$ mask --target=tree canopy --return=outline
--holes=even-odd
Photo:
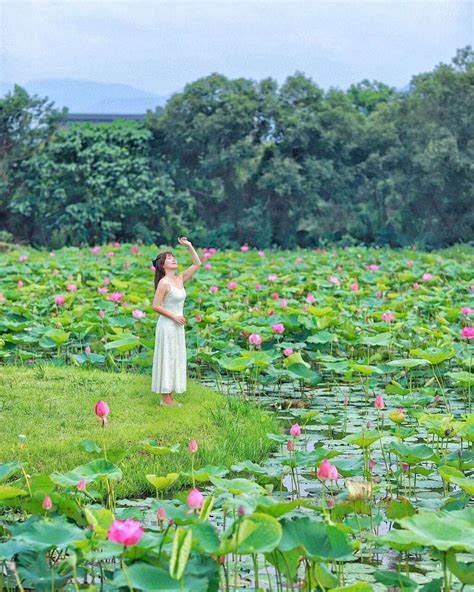
[[[199,242],[224,248],[246,243],[260,247],[277,246],[288,248],[332,243],[347,244],[359,243],[398,246],[412,244],[434,248],[472,239],[474,226],[474,53],[469,45],[458,51],[450,64],[440,64],[431,71],[414,76],[406,92],[401,92],[380,82],[364,80],[345,91],[331,88],[326,92],[303,73],[297,71],[280,86],[271,78],[256,81],[240,78],[231,80],[216,72],[191,83],[140,122],[120,120],[113,123],[60,125],[66,116],[45,99],[30,96],[18,85],[0,101],[0,228],[11,233],[16,240],[54,247],[117,240],[135,240],[166,243],[182,232]]]

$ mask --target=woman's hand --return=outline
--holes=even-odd
[[[180,325],[184,325],[186,322],[186,320],[184,316],[176,315],[174,318],[175,322],[176,322]]]
[[[184,246],[190,248],[188,247],[192,246],[191,242],[185,237],[179,237],[178,240],[179,243]]]

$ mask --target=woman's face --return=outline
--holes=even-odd
[[[167,254],[166,257],[164,264],[164,269],[175,269],[178,267],[178,263],[174,255]]]

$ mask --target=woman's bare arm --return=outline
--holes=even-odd
[[[201,261],[191,242],[186,239],[186,236],[178,239],[179,243],[186,247],[191,256],[193,263],[192,265],[179,274],[183,278],[183,283],[192,278],[194,274],[199,268],[201,265]]]
[[[160,314],[169,318],[176,321],[176,315],[165,308],[161,306],[163,300],[169,289],[169,287],[167,283],[163,281],[159,281],[152,305],[152,309]]]

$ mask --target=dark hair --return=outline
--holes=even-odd
[[[164,265],[166,258],[167,254],[174,256],[174,254],[168,251],[160,253],[155,259],[152,259],[152,263],[155,268],[154,284],[155,292],[159,282],[165,275]]]

